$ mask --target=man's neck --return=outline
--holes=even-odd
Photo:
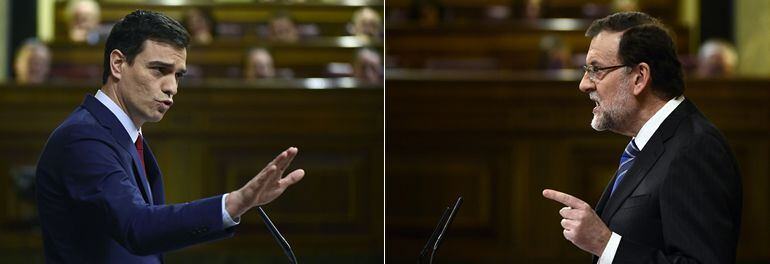
[[[116,84],[111,81],[109,81],[101,87],[101,91],[107,95],[113,102],[119,106],[124,113],[129,116],[136,127],[140,129],[143,123],[132,116],[131,112],[129,112],[121,96],[117,92],[118,88]]]
[[[639,111],[638,118],[639,121],[634,128],[633,136],[636,136],[641,129],[644,124],[648,122],[650,118],[658,112],[666,103],[666,101],[661,100],[657,99],[652,101]]]
[[[650,118],[656,114],[667,102],[658,98],[654,96],[650,96],[647,98],[641,100],[637,102],[639,107],[632,115],[632,116],[628,119],[630,123],[625,125],[626,129],[622,131],[615,131],[616,133],[624,135],[631,137],[636,137],[636,136],[644,125],[644,124],[648,122]]]

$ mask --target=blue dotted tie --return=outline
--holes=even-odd
[[[620,164],[617,173],[616,179],[614,183],[613,187],[611,191],[611,196],[617,187],[633,164],[636,156],[641,152],[635,144],[634,140],[631,140],[625,149],[620,159]]]

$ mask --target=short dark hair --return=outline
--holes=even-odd
[[[140,10],[136,10],[123,18],[114,25],[106,41],[104,53],[103,72],[103,84],[105,84],[111,74],[110,65],[110,53],[116,49],[120,51],[125,55],[127,63],[131,65],[136,55],[142,52],[146,40],[151,40],[168,44],[180,49],[189,47],[190,38],[189,34],[180,23],[159,12]]]
[[[682,95],[685,88],[681,63],[678,58],[674,42],[668,29],[657,19],[641,12],[620,12],[595,21],[587,29],[585,36],[594,37],[603,31],[616,32],[623,32],[619,45],[618,55],[623,65],[634,65],[644,62],[650,65],[652,82],[652,91],[659,97],[666,100]]]

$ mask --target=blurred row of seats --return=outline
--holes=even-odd
[[[166,4],[156,1],[111,1],[72,0],[56,2],[54,7],[56,24],[54,40],[48,43],[30,39],[17,50],[14,71],[17,83],[28,83],[80,81],[96,81],[101,79],[104,43],[114,23],[133,10],[144,9],[162,12],[181,22],[191,34],[192,42],[188,54],[188,79],[197,80],[222,78],[245,79],[277,79],[354,77],[365,83],[380,83],[383,77],[382,63],[383,37],[381,13],[383,2],[374,0],[265,1],[239,1],[235,3],[216,1],[190,1],[189,5],[181,4]]]
[[[484,0],[478,1],[456,0],[396,0],[387,2],[387,33],[388,50],[386,61],[388,69],[444,70],[487,71],[519,71],[579,69],[585,62],[585,56],[591,40],[583,35],[593,20],[619,11],[639,11],[646,12],[658,18],[671,29],[685,71],[697,77],[729,77],[733,75],[737,62],[737,53],[733,45],[727,41],[716,39],[704,41],[697,50],[693,49],[690,29],[682,24],[678,18],[681,2],[650,0],[645,1],[627,0],[580,1],[574,0]]]

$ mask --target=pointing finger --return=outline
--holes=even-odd
[[[546,198],[559,202],[569,207],[576,209],[582,209],[591,208],[588,204],[581,200],[571,195],[561,192],[549,189],[545,189],[542,194]]]

